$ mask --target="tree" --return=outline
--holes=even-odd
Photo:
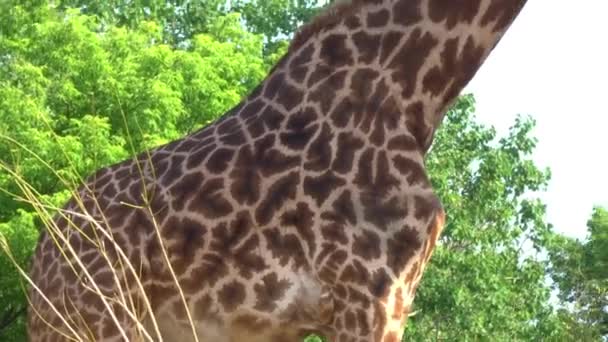
[[[588,237],[585,242],[559,235],[552,236],[549,252],[552,269],[552,276],[558,290],[558,297],[565,305],[564,311],[574,312],[574,319],[569,321],[568,330],[571,336],[585,336],[590,340],[599,340],[608,338],[608,210],[600,207],[595,207],[591,217],[587,224],[588,230]]]

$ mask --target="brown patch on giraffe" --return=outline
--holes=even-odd
[[[402,174],[406,176],[409,184],[414,185],[419,184],[424,186],[430,184],[423,166],[419,163],[411,159],[401,155],[397,155],[392,158],[394,167]]]
[[[288,156],[282,153],[279,149],[274,147],[276,138],[275,134],[269,134],[255,142],[254,147],[255,156],[253,165],[248,166],[258,168],[264,178],[275,174],[284,172],[296,166],[300,165],[301,156]]]
[[[347,309],[344,314],[344,326],[346,330],[350,331],[354,331],[356,327],[356,316],[352,311]]]
[[[500,1],[492,2],[486,12],[482,18],[481,25],[486,26],[494,21],[494,27],[493,31],[496,32],[506,29],[521,10],[526,2],[525,0],[521,0],[519,1],[510,1],[512,2]],[[509,6],[509,9],[504,7]]]
[[[332,171],[328,170],[323,175],[319,176],[311,177],[309,176],[305,177],[303,185],[304,193],[314,199],[316,203],[319,207],[325,202],[330,194],[337,189],[345,185],[346,181],[342,178],[334,174]]]
[[[351,303],[355,304],[365,309],[369,308],[371,304],[371,301],[368,294],[365,293],[358,290],[351,286],[347,286],[348,292],[348,302]],[[362,285],[366,285],[368,284],[364,284]]]
[[[265,82],[265,86],[263,96],[269,100],[274,100],[277,95],[282,87],[286,84],[285,78],[285,74],[282,72],[277,72],[272,74],[269,80]]]
[[[356,106],[355,103],[351,97],[346,97],[339,102],[334,109],[329,115],[332,120],[333,124],[338,128],[342,128],[346,127],[352,118],[360,117],[362,115],[358,112],[360,111],[360,107]],[[344,132],[340,134],[345,134]]]
[[[444,96],[443,105],[447,105],[460,91],[474,75],[483,61],[485,50],[483,46],[476,44],[473,37],[469,36],[460,54],[458,54],[459,39],[451,39],[446,42],[441,54],[441,64],[430,69],[425,76],[423,80],[424,91],[436,95],[445,92]],[[446,91],[447,85],[449,87]]]
[[[109,183],[113,176],[109,167],[104,167],[95,172],[91,177],[91,182],[96,184],[97,186],[102,187]]]
[[[285,115],[280,112],[274,108],[268,105],[264,110],[260,112],[260,119],[269,130],[278,130],[285,118]]]
[[[312,61],[312,58],[315,51],[314,44],[308,44],[305,48],[301,49],[295,57],[293,57],[290,63],[290,68],[292,68],[300,66],[305,66]]]
[[[119,336],[120,334],[119,330],[114,321],[111,320],[107,321],[103,322],[105,323],[99,323],[104,325],[101,332],[103,336],[109,338],[113,336]],[[92,324],[92,321],[88,321],[91,322]]]
[[[425,93],[428,92],[435,96],[437,96],[443,92],[445,88],[449,85],[450,77],[453,77],[457,69],[457,56],[458,52],[459,38],[453,38],[447,40],[444,44],[443,49],[440,55],[441,63],[430,69],[424,77],[422,85]],[[418,112],[422,112],[422,108],[415,111]]]
[[[221,279],[225,277],[229,274],[229,269],[223,257],[214,253],[204,253],[199,266],[192,269],[189,277],[186,277],[181,280],[180,284],[186,293],[196,293],[201,290],[201,288],[214,286]]]
[[[381,41],[380,62],[383,66],[385,64],[388,58],[398,46],[403,36],[403,33],[398,31],[390,31],[384,33]]]
[[[240,305],[242,305],[246,297],[246,293],[244,285],[234,279],[233,281],[226,284],[218,291],[218,300],[222,305],[224,309],[228,312],[233,312]]]
[[[123,197],[118,199],[121,201],[117,204],[112,205],[105,211],[109,213],[106,217],[107,219],[107,223],[109,227],[120,227],[124,222],[126,217],[127,217],[132,213],[133,209],[132,207],[126,205],[126,203],[132,203],[126,196],[121,196]],[[72,224],[76,227],[80,227],[85,225],[83,221],[79,218],[72,218]],[[86,236],[92,237],[96,236],[91,234]]]
[[[387,67],[393,70],[392,77],[392,81],[401,85],[402,89],[401,95],[405,99],[409,99],[413,95],[417,82],[419,71],[427,57],[429,53],[438,43],[437,39],[429,32],[423,33],[421,29],[416,28],[409,36],[403,47],[396,53],[394,57]]]
[[[299,31],[295,35],[289,48],[289,54],[302,46],[312,37],[323,31],[336,26],[339,22],[343,20],[351,25],[355,25],[358,20],[356,17],[356,12],[365,2],[377,3],[377,0],[352,0],[347,2],[339,1],[331,5],[309,23],[301,27]]]
[[[257,117],[257,116],[266,105],[264,101],[260,99],[256,99],[248,103],[241,108],[239,113],[238,115],[244,120]]]
[[[385,151],[381,150],[377,153],[374,166],[374,150],[370,147],[364,152],[359,161],[359,169],[354,181],[355,184],[359,186],[363,192],[362,199],[364,201],[369,200],[369,197],[376,197],[381,200],[393,189],[398,189],[399,185],[398,179],[393,175],[390,172],[388,157]],[[373,177],[373,167],[376,166],[375,177]]]
[[[216,131],[219,136],[229,134],[239,129],[240,124],[239,120],[235,117],[223,116],[217,123],[216,121],[217,129]]]
[[[473,77],[481,64],[484,58],[485,50],[483,46],[479,44],[477,44],[472,36],[469,36],[463,48],[463,50],[459,65],[461,69],[462,76],[459,80],[453,87],[456,86],[460,88],[464,87],[467,82]]]
[[[242,211],[237,214],[235,219],[229,225],[221,224],[213,230],[213,238],[210,249],[220,255],[224,256],[224,262],[237,269],[240,276],[247,279],[253,276],[253,272],[260,272],[267,268],[267,264],[259,253],[258,247],[260,242],[258,234],[254,232],[253,221],[248,211]]]
[[[289,82],[285,81],[281,86],[279,90],[278,95],[276,101],[277,103],[282,105],[288,111],[293,110],[296,106],[300,104],[304,96],[304,92],[303,92]]]
[[[360,234],[354,236],[352,251],[354,255],[360,256],[364,260],[373,260],[379,258],[381,255],[380,243],[380,239],[379,235],[375,232],[367,230],[362,229]]]
[[[377,107],[373,106],[370,109],[370,113],[375,113],[374,118],[374,126],[370,137],[370,141],[377,146],[384,146],[385,140],[386,130],[395,130],[398,126],[400,114],[397,103],[393,96],[383,98],[389,90],[385,83],[381,82],[376,89],[376,93],[372,98],[372,102],[377,101],[383,101]]]
[[[229,134],[239,129],[240,125],[239,119],[233,116],[229,116],[225,115],[219,119],[216,123],[217,129],[216,131],[217,135],[224,135]]]
[[[196,131],[192,134],[192,138],[201,141],[199,140],[204,140],[209,138],[213,138],[213,136],[215,133],[215,126],[213,125],[208,125],[208,126],[200,128],[200,129]]]
[[[209,158],[206,164],[208,170],[212,173],[216,174],[220,174],[226,171],[230,162],[234,156],[234,150],[226,148],[219,148],[213,152]]]
[[[389,140],[386,148],[390,151],[414,151],[420,148],[415,139],[409,135],[404,134],[393,137]]]
[[[99,197],[98,201],[100,202],[100,207],[105,207],[109,203],[103,203],[104,199],[106,198],[110,199],[114,197],[118,192],[118,190],[115,185],[116,184],[110,183],[105,187],[103,189],[103,197]],[[165,165],[169,165],[166,162]]]
[[[445,22],[446,26],[449,30],[453,29],[457,24],[462,23],[471,24],[478,13],[480,8],[481,0],[454,1],[446,0],[429,0],[428,7],[429,18],[435,22]]]
[[[365,285],[369,282],[370,276],[369,270],[359,261],[355,259],[352,263],[346,266],[340,275],[339,279],[341,283],[354,283],[360,285]]]
[[[353,64],[352,51],[348,48],[346,43],[348,36],[344,34],[332,34],[324,39],[321,43],[321,49],[319,55],[320,59],[326,64],[333,67],[339,67]]]
[[[273,101],[284,106],[287,111],[290,111],[301,102],[304,95],[304,93],[297,88],[290,84],[285,76],[285,73],[281,72],[275,72],[266,83],[266,87],[264,89],[264,97],[271,101]]]
[[[209,155],[209,153],[216,149],[216,144],[211,144],[209,145],[204,145],[199,149],[189,155],[187,159],[186,164],[187,169],[194,169],[198,166],[202,164]],[[177,179],[178,179],[181,172],[180,168],[175,166],[176,165],[172,165],[162,179],[164,185],[168,185]]]
[[[343,70],[331,74],[331,75],[323,80],[322,83],[318,83],[314,90],[310,92],[308,97],[309,101],[316,102],[320,104],[321,112],[324,114],[330,113],[329,112],[335,99],[335,94],[336,90],[343,88],[346,80],[347,70]]]
[[[258,138],[266,133],[266,129],[263,121],[262,120],[258,120],[258,117],[253,117],[253,118],[247,121],[246,124],[247,130],[249,134],[253,139],[257,139]]]
[[[330,165],[332,156],[332,151],[331,142],[333,138],[333,134],[329,125],[326,122],[317,137],[310,145],[306,155],[307,160],[304,164],[304,169],[315,171],[320,171],[328,169]]]
[[[319,275],[321,279],[329,283],[334,283],[337,278],[336,270],[340,269],[341,265],[345,262],[348,257],[348,253],[344,250],[340,248],[336,245],[331,243],[324,243],[324,249],[329,249],[330,253],[325,261],[325,265]]]
[[[349,16],[345,19],[344,23],[349,30],[353,31],[361,27],[362,25],[361,21],[359,17],[352,15],[354,16]]]
[[[351,78],[351,86],[350,99],[355,106],[369,106],[370,90],[374,88],[373,83],[380,75],[377,71],[370,68],[358,68],[353,74]],[[368,112],[369,108],[366,109],[362,116],[369,121],[377,112]],[[355,125],[359,126],[361,118],[355,117]],[[366,133],[368,133],[369,129],[361,129]],[[377,101],[381,101],[382,99],[375,99]]]
[[[290,76],[293,80],[299,84],[303,84],[305,80],[309,73],[310,69],[308,66],[299,66],[297,67],[293,67],[289,69]]]
[[[339,298],[344,299],[346,299],[347,295],[347,290],[344,284],[340,283],[336,283],[338,284],[335,284],[333,290],[333,294]]]
[[[358,62],[368,64],[372,63],[378,56],[378,50],[380,49],[381,41],[381,35],[377,34],[370,34],[364,31],[359,31],[354,33],[351,38],[354,44],[357,49],[359,55]]]
[[[280,142],[293,150],[301,150],[306,146],[317,130],[319,125],[316,124],[317,116],[315,109],[311,107],[308,107],[290,116],[287,122],[287,133],[280,133]]]
[[[235,331],[241,330],[248,331],[253,333],[267,331],[271,328],[272,324],[270,320],[264,318],[257,315],[249,314],[241,314],[232,321],[232,325]]]
[[[304,202],[299,202],[295,207],[295,209],[284,213],[281,218],[281,226],[288,227],[292,226],[295,227],[300,237],[302,237],[308,248],[308,256],[314,255],[316,248],[316,244],[314,232],[312,228],[314,224],[314,212],[310,210],[308,204]]]
[[[219,137],[219,140],[226,145],[233,146],[237,147],[243,145],[247,141],[244,133],[241,129],[237,129],[235,130]]]
[[[387,242],[387,266],[390,267],[394,274],[398,276],[405,268],[407,264],[418,252],[421,246],[421,242],[419,238],[419,233],[412,227],[405,226],[395,233]]]
[[[265,197],[258,206],[255,214],[257,223],[262,226],[268,224],[272,219],[277,211],[290,199],[295,199],[296,193],[296,188],[299,182],[300,176],[298,172],[291,172],[274,183],[268,190]]]
[[[363,140],[360,139],[352,135],[353,134],[343,132],[339,134],[337,142],[337,147],[336,156],[332,164],[332,170],[338,173],[345,174],[349,173],[353,169],[354,159],[355,153],[362,148],[363,148],[364,144]]]
[[[261,233],[265,238],[267,247],[273,258],[277,259],[279,264],[282,266],[286,266],[292,260],[294,264],[294,267],[299,268],[306,267],[307,260],[301,243],[297,236],[291,233],[286,234],[282,234],[277,227],[266,229]]]
[[[247,279],[252,277],[254,273],[261,272],[269,267],[266,262],[259,252],[260,237],[257,235],[251,235],[239,248],[234,251],[232,256],[233,266],[237,268],[239,272],[239,275]]]
[[[241,205],[252,205],[257,202],[260,196],[260,188],[261,178],[256,169],[251,165],[255,165],[256,161],[250,146],[243,146],[239,151],[235,164],[229,176],[233,180],[230,189],[232,197]]]
[[[210,219],[219,218],[228,215],[233,209],[232,205],[226,199],[223,194],[223,190],[225,186],[223,178],[217,178],[211,179],[205,181],[194,199],[189,204],[188,209],[192,211],[201,213]]]
[[[194,172],[186,175],[178,182],[177,182],[169,189],[169,193],[174,200],[173,203],[173,208],[176,210],[182,210],[187,202],[197,194],[197,189],[199,189],[202,184],[204,177],[202,173],[198,172]]]
[[[422,16],[420,12],[421,2],[420,0],[411,0],[405,1],[401,0],[396,2],[393,8],[393,22],[400,25],[409,26],[413,25],[422,20]]]
[[[362,309],[358,309],[357,312],[357,320],[359,335],[361,336],[365,336],[369,335],[371,330],[369,324],[368,316],[369,318],[369,316],[366,310]]]
[[[279,279],[278,273],[269,273],[262,278],[260,283],[255,284],[253,287],[256,295],[256,300],[255,309],[265,312],[273,312],[277,307],[277,302],[283,298],[286,292],[292,285],[290,281],[286,279]]]
[[[193,315],[196,320],[208,320],[212,319],[215,315],[211,311],[211,309],[215,303],[209,294],[206,294],[196,301],[194,305]]]
[[[383,200],[377,195],[371,193],[365,194],[365,193],[361,195],[361,202],[364,207],[364,216],[365,220],[375,225],[375,227],[385,231],[387,230],[390,224],[406,217],[407,213],[407,207],[403,206],[402,202],[395,196],[387,200]]]
[[[370,28],[376,28],[384,26],[388,23],[390,18],[391,14],[386,8],[383,8],[375,12],[372,12],[368,13],[367,18],[367,27]]]
[[[372,174],[373,170],[373,166],[372,166],[375,154],[375,150],[369,146],[360,156],[356,176],[355,174],[354,184],[358,185],[363,191],[369,191],[373,183],[373,176]]]
[[[368,289],[370,293],[376,298],[381,300],[385,300],[389,293],[391,284],[392,284],[392,279],[384,268],[379,268],[372,273],[370,282],[368,285]]]
[[[179,144],[175,150],[176,152],[185,153],[190,152],[194,147],[198,145],[199,142],[197,140],[190,138],[186,138]]]
[[[255,164],[249,167],[257,167],[264,177],[269,177],[275,174],[284,172],[300,164],[301,157],[298,155],[286,155],[277,148],[274,147],[276,138],[274,134],[270,134],[255,142]]]
[[[348,238],[345,232],[345,226],[337,223],[329,223],[331,224],[326,224],[321,227],[321,235],[325,241],[332,243],[338,243],[336,244],[346,245],[348,242]]]
[[[235,219],[227,225],[228,224],[223,223],[215,227],[212,231],[212,236],[213,238],[210,244],[210,250],[220,255],[226,256],[227,258],[233,254],[234,248],[251,234],[253,230],[252,220],[248,211],[242,211],[237,214]]]
[[[414,211],[414,217],[419,220],[427,220],[433,216],[437,211],[442,211],[442,206],[439,200],[436,196],[420,196],[416,195],[414,199],[415,210]]]
[[[307,83],[307,88],[311,89],[315,86],[321,81],[331,76],[335,69],[325,64],[315,64],[313,69],[312,69]],[[313,68],[311,65],[310,68]]]
[[[335,200],[332,206],[333,211],[328,211],[321,214],[322,219],[336,222],[342,225],[348,223],[352,225],[356,225],[357,219],[354,207],[351,196],[351,192],[348,190],[344,190],[340,196]]]
[[[154,227],[153,223],[150,218],[147,212],[142,209],[134,209],[134,213],[132,214],[131,221],[129,226],[125,228],[125,232],[130,245],[135,246],[139,246],[141,243],[144,236],[148,235],[153,231]]]

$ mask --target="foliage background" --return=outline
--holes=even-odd
[[[32,207],[15,197],[21,193],[13,171],[29,183],[48,201],[61,206],[76,182],[98,168],[125,159],[132,154],[182,136],[214,120],[254,88],[283,53],[295,28],[318,12],[317,0],[245,0],[228,2],[221,0],[190,1],[186,0],[114,0],[102,2],[86,0],[0,0],[0,166],[0,233],[21,266],[27,267],[41,224]],[[473,95],[465,95],[451,109],[426,162],[434,185],[448,212],[448,224],[421,284],[405,337],[417,341],[435,340],[556,341],[579,339],[590,341],[608,338],[608,272],[608,212],[597,207],[588,225],[590,238],[581,242],[556,234],[544,219],[545,206],[533,194],[545,188],[551,173],[539,169],[530,158],[536,143],[532,133],[535,123],[530,117],[519,117],[506,137],[497,137],[493,129],[480,124],[475,120]],[[25,341],[24,318],[25,299],[20,278],[7,255],[0,253],[0,341]]]

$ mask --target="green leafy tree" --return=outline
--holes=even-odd
[[[584,241],[557,235],[552,238],[549,250],[552,269],[551,275],[557,286],[558,296],[566,306],[561,310],[575,313],[574,319],[568,321],[567,330],[572,337],[583,336],[588,340],[600,340],[608,338],[608,210],[596,206],[587,224],[588,230],[588,239]]]
[[[187,46],[189,42],[195,35],[208,32],[209,28],[218,17],[227,13],[227,0],[202,0],[198,1],[186,0],[113,0],[106,1],[84,0],[59,0],[58,9],[77,8],[83,13],[99,18],[104,25],[110,27],[123,27],[131,29],[136,29],[143,23],[147,21],[153,21],[159,24],[162,29],[161,42],[174,46]]]

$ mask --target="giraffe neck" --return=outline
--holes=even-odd
[[[278,108],[292,113],[303,110],[301,104],[313,101],[320,102],[320,111],[327,116],[331,110],[345,110],[345,106],[365,107],[370,116],[384,110],[400,114],[396,124],[409,133],[424,155],[433,141],[434,133],[441,123],[447,109],[475,74],[522,8],[526,0],[470,0],[464,5],[460,2],[453,3],[440,0],[353,0],[338,2],[315,20],[301,29],[294,39],[287,54],[273,70],[259,91],[264,87],[266,95],[283,105]],[[349,105],[340,102],[341,95],[350,97]],[[256,99],[260,92],[256,92],[249,99]],[[380,108],[383,104],[392,108]]]

